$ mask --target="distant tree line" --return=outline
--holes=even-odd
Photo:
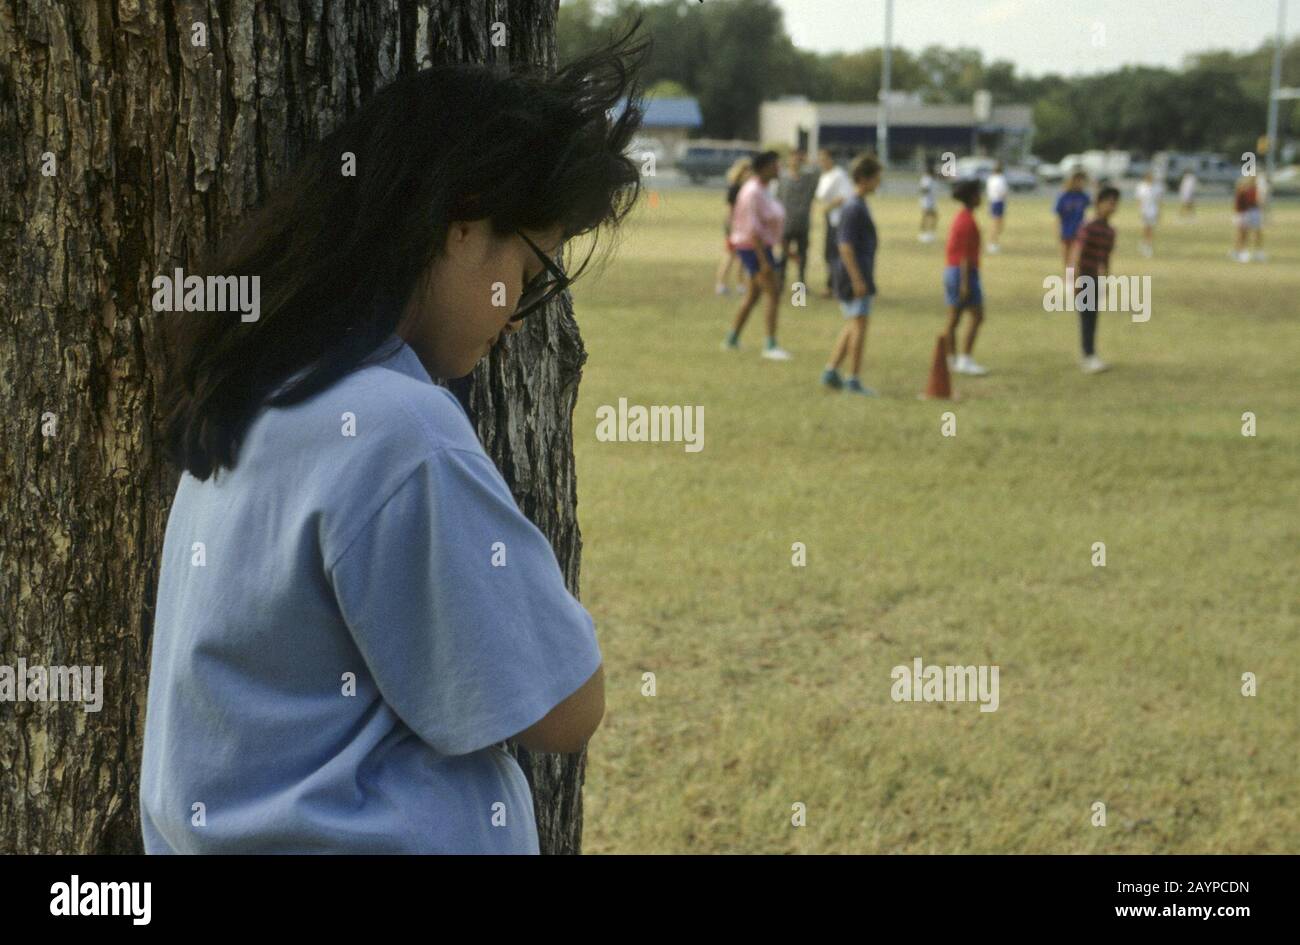
[[[1181,70],[1137,66],[1079,78],[1017,76],[1014,64],[1004,60],[986,62],[978,49],[931,46],[918,53],[894,48],[891,86],[898,91],[918,92],[927,103],[970,103],[976,90],[989,89],[996,104],[1033,104],[1035,125],[1034,152],[1047,161],[1099,146],[1148,153],[1161,149],[1221,151],[1230,155],[1253,149],[1265,130],[1272,47],[1267,43],[1251,53],[1211,51],[1189,57]],[[655,43],[643,78],[659,93],[674,91],[699,99],[706,137],[754,139],[760,102],[784,95],[803,95],[814,101],[875,101],[880,91],[882,50],[821,54],[796,48],[785,29],[782,13],[773,0],[713,0],[702,4],[673,0],[599,2],[595,0],[563,0],[557,38],[562,59],[579,55],[638,14]],[[1279,132],[1283,139],[1300,134],[1300,101],[1283,101]],[[1283,85],[1300,85],[1300,42],[1291,42],[1284,57]],[[1080,35],[1081,44],[1091,43],[1091,35]]]

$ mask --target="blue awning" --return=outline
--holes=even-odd
[[[645,114],[642,124],[642,128],[671,127],[699,128],[702,124],[702,116],[696,99],[687,97],[676,98],[648,98],[643,101]],[[626,106],[626,100],[620,102],[615,111],[615,115],[621,115]]]

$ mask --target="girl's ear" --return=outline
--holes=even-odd
[[[447,240],[449,244],[464,244],[469,237],[471,228],[468,221],[460,220],[451,222],[448,229]]]

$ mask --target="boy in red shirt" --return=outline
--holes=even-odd
[[[951,223],[946,250],[946,263],[943,280],[948,308],[947,345],[950,368],[958,373],[975,376],[985,376],[989,371],[972,360],[973,345],[983,318],[983,302],[979,271],[980,232],[972,211],[981,201],[981,186],[979,180],[965,180],[954,185],[953,196],[964,205]],[[970,318],[961,353],[957,355],[957,329],[962,311],[969,312]]]

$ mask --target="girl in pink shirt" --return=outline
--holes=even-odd
[[[779,157],[775,151],[765,151],[756,156],[753,163],[753,175],[739,191],[732,219],[731,241],[742,264],[751,277],[746,293],[735,316],[732,328],[723,344],[724,350],[738,350],[739,335],[761,294],[765,296],[765,318],[767,334],[762,357],[772,360],[789,360],[791,355],[776,344],[776,329],[779,304],[780,280],[772,247],[780,242],[783,232],[785,213],[783,206],[768,190],[768,184],[778,175]]]

